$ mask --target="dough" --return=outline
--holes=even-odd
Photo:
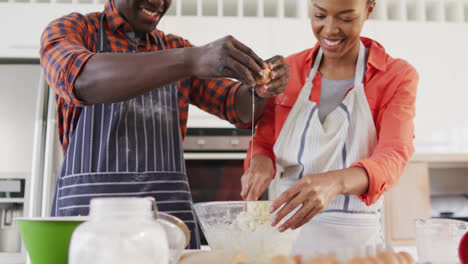
[[[247,230],[253,232],[258,228],[267,225],[271,222],[273,216],[269,213],[269,209],[270,203],[266,202],[247,202],[247,210],[242,212],[238,214],[237,219],[239,226],[242,230]]]

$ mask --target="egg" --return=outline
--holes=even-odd
[[[397,254],[397,257],[398,255],[401,263],[410,264],[414,264],[415,262],[411,255],[409,253],[402,251]],[[405,262],[401,262],[402,258],[404,261]]]
[[[405,257],[396,253],[393,253],[395,257],[398,261],[397,263],[400,264],[409,264],[406,261]]]
[[[255,79],[257,84],[264,85],[264,84],[268,84],[271,80],[270,76],[271,70],[268,68],[264,69],[262,69],[262,71],[264,75],[267,78],[263,79],[263,80],[256,77]]]
[[[384,264],[399,264],[399,261],[397,257],[396,257],[394,253],[390,252],[383,252],[381,253],[380,253],[375,257],[379,260]]]
[[[367,260],[369,264],[385,264],[381,261],[383,260],[378,259],[375,257],[368,257]]]
[[[251,262],[248,254],[242,251],[238,251],[233,255],[231,263],[234,264],[250,264]]]
[[[338,261],[336,256],[334,255],[330,255],[324,258],[324,260],[325,260],[327,264],[338,264]]]
[[[354,258],[348,261],[347,264],[369,264],[373,263],[370,257],[357,257],[355,258]]]
[[[329,263],[325,260],[323,259],[325,258],[318,257],[316,258],[314,258],[308,261],[307,264],[327,264]]]
[[[278,255],[270,259],[269,264],[296,264],[295,260],[294,259],[287,256],[282,255]]]
[[[310,259],[307,263],[308,264],[324,264],[321,258],[312,258],[314,259]]]
[[[296,264],[301,264],[302,262],[302,260],[303,256],[301,255],[297,255],[292,258]]]

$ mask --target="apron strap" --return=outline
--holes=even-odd
[[[356,65],[355,78],[355,82],[354,84],[355,88],[363,86],[363,82],[365,71],[365,47],[360,40],[360,47],[359,51]],[[321,61],[323,57],[323,52],[321,48],[319,48],[313,66],[310,71],[307,79],[305,84],[311,84],[313,81],[319,68]],[[298,100],[309,100],[312,88],[312,85],[307,85],[303,88],[307,88],[301,90]]]
[[[101,13],[100,20],[100,22],[98,38],[99,38],[97,42],[97,52],[101,53],[106,51],[107,49],[107,44],[105,40],[107,39],[107,36],[105,31],[104,28],[105,10]]]
[[[357,87],[361,85],[363,86],[363,82],[365,73],[365,48],[362,42],[360,42],[360,48],[357,61],[355,76],[355,87]]]

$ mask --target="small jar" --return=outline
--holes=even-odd
[[[168,264],[169,258],[168,240],[165,232],[162,226],[156,221],[154,216],[152,200],[147,198],[96,198],[91,201],[90,208],[89,221],[82,224],[73,232],[69,249],[68,264],[127,264],[131,263],[146,264]]]

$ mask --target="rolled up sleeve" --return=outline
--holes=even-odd
[[[55,90],[56,94],[62,98],[69,104],[77,106],[85,106],[90,105],[77,99],[74,93],[74,85],[77,77],[88,59],[95,54],[85,47],[86,39],[88,36],[88,32],[85,20],[81,14],[74,13],[51,22],[44,31],[41,37],[40,59],[41,65],[44,70],[46,78],[50,86]]]
[[[227,121],[239,128],[248,128],[252,125],[249,123],[243,123],[238,116],[235,106],[235,96],[237,91],[241,84],[238,82],[227,79],[206,79],[193,77],[191,81],[190,102],[198,107]]]
[[[380,130],[378,136],[378,143],[371,156],[367,159],[356,162],[350,166],[353,167],[359,166],[366,170],[369,178],[369,183],[368,192],[357,197],[368,205],[375,203],[385,192],[391,188],[398,182],[414,152],[413,139],[414,141],[414,125],[413,120],[415,116],[415,105],[418,81],[419,77],[415,69],[410,66],[399,83],[392,98],[382,111],[384,111],[380,119]]]

